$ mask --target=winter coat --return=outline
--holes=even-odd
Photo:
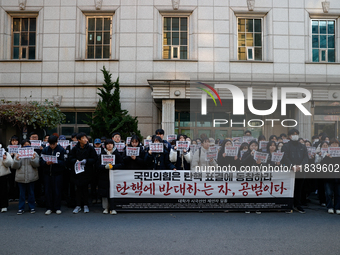
[[[171,170],[175,169],[175,166],[170,162],[169,157],[169,153],[166,147],[164,145],[164,149],[163,153],[152,153],[150,156],[149,151],[149,147],[145,155],[145,158],[146,168],[152,170]]]
[[[241,165],[244,166],[258,166],[258,167],[262,164],[257,164],[255,159],[254,158],[253,154],[252,156],[251,153],[253,151],[249,150],[245,152],[242,157],[241,161]]]
[[[2,156],[0,159],[0,177],[3,176],[10,174],[11,174],[10,167],[12,166],[13,162],[13,160],[11,156],[8,152],[4,153],[6,154],[6,158],[4,161]]]
[[[190,170],[191,157],[191,153],[190,150],[185,153],[182,153],[181,155],[180,151],[177,151],[173,149],[171,149],[170,154],[170,161],[175,164],[177,170]]]
[[[73,174],[72,179],[77,186],[81,186],[86,185],[90,182],[93,176],[94,168],[94,166],[96,162],[98,157],[95,150],[92,146],[89,145],[89,143],[85,144],[84,148],[81,148],[80,143],[77,143],[77,145],[73,147],[70,153],[68,158],[69,160],[69,167],[70,167]],[[85,165],[84,172],[77,174],[75,174],[74,166],[77,161],[83,161],[81,160],[86,159],[86,163]]]
[[[196,166],[203,167],[207,167],[212,166],[216,167],[218,166],[216,161],[215,159],[212,161],[206,161],[206,153],[207,151],[202,147],[196,151],[193,156],[191,163],[191,170],[196,170]],[[203,169],[202,169],[200,170],[205,170]]]
[[[228,167],[229,165],[232,166],[239,166],[239,160],[235,160],[235,157],[233,156],[229,156],[223,157],[224,152],[225,154],[225,149],[223,148],[221,148],[218,154],[217,162],[219,166],[223,167],[224,166]]]
[[[134,161],[130,156],[126,156],[126,150],[124,151],[123,156],[124,165],[125,169],[130,170],[145,170],[146,168],[145,162],[144,160],[145,156],[145,152],[142,147],[143,146],[139,146],[140,150],[140,152],[139,157],[138,155]]]
[[[66,151],[65,150],[62,146],[58,145],[57,145],[55,149],[53,151],[50,146],[46,147],[42,150],[42,155],[50,155],[57,156],[58,163],[57,164],[47,165],[45,160],[41,156],[40,159],[40,165],[43,169],[45,175],[55,176],[63,174],[65,169],[66,164],[65,161],[65,155]]]
[[[308,152],[306,146],[297,141],[289,141],[289,142],[285,144],[282,148],[282,152],[284,152],[284,155],[282,160],[281,163],[284,164],[289,167],[296,165],[303,165],[308,164]]]
[[[124,167],[124,163],[122,158],[116,147],[114,147],[112,152],[111,153],[105,149],[103,147],[96,163],[96,168],[98,172],[98,194],[103,197],[109,198],[110,186],[110,171],[118,169],[123,169]],[[113,169],[109,170],[104,167],[106,166],[101,164],[101,155],[115,155],[115,165],[113,165]]]
[[[35,151],[35,157],[34,159],[30,158],[25,158],[17,160],[15,156],[14,161],[12,167],[12,168],[17,169],[16,172],[15,181],[21,183],[30,183],[38,180],[39,178],[38,170],[39,164],[39,156]]]

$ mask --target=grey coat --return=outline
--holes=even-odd
[[[21,183],[30,183],[35,181],[39,179],[38,171],[39,163],[39,156],[35,151],[35,159],[30,158],[26,158],[17,160],[15,155],[12,169],[17,169],[16,172],[15,181]]]

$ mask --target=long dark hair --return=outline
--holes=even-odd
[[[267,153],[270,153],[270,149],[269,149],[272,145],[273,144],[274,144],[276,148],[275,150],[276,152],[278,148],[276,142],[274,141],[269,141],[267,145]]]

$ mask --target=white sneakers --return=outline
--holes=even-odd
[[[73,214],[76,214],[80,212],[81,211],[81,207],[79,206],[75,206],[77,207],[73,210]]]
[[[340,210],[336,210],[336,214],[340,215]]]
[[[334,214],[334,209],[330,208],[328,210],[329,215],[330,214]]]
[[[114,210],[113,210],[111,211],[110,212],[111,215],[116,215],[118,213]]]
[[[89,213],[89,209],[88,206],[85,205],[84,208],[84,213]]]
[[[56,214],[59,215],[63,212],[60,210],[56,210]]]
[[[47,210],[45,213],[45,215],[50,215],[52,212],[52,210]]]
[[[1,211],[1,213],[7,212],[7,208],[2,208]]]
[[[103,214],[108,214],[109,212],[108,208],[107,210],[106,208],[103,212]]]

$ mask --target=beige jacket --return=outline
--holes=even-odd
[[[13,162],[13,160],[11,156],[7,151],[6,154],[6,158],[7,156],[6,160],[3,160],[3,158],[0,158],[0,177],[3,176],[7,175],[11,173],[10,168],[12,166]]]
[[[17,160],[15,156],[12,168],[17,169],[16,172],[15,181],[21,183],[30,183],[35,181],[39,179],[38,171],[39,163],[39,156],[35,151],[35,159],[27,158]]]

